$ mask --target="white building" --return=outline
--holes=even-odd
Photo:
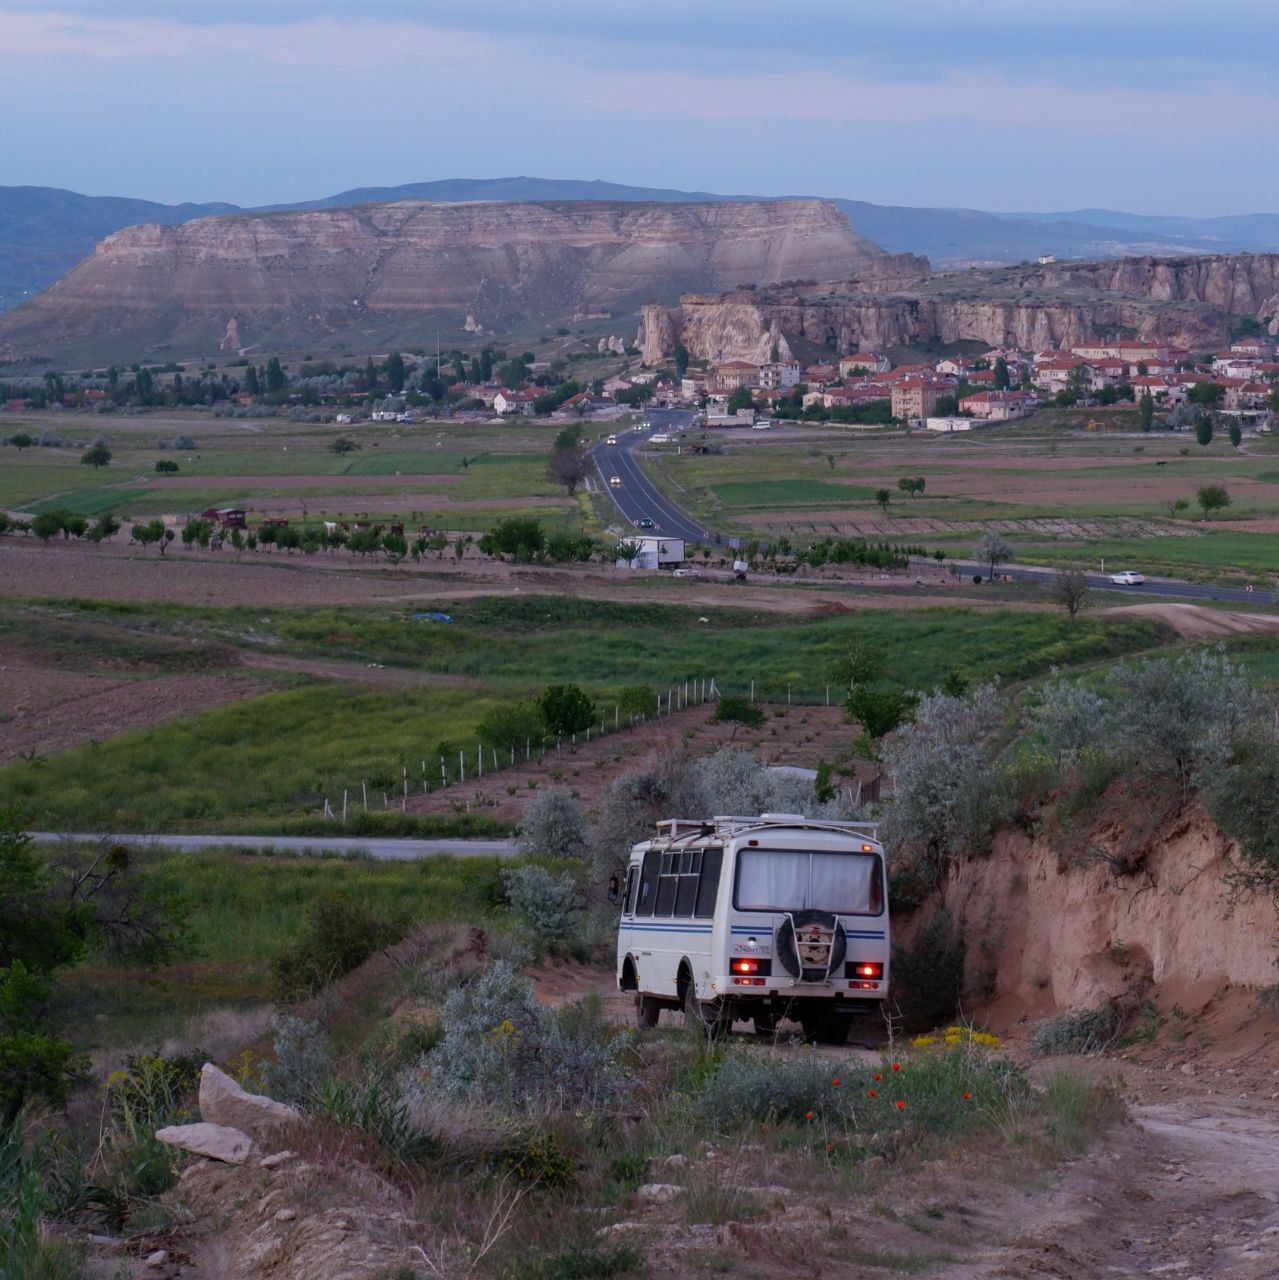
[[[631,563],[631,567],[638,569],[673,569],[683,565],[685,557],[685,544],[683,539],[655,536],[644,536],[632,540],[638,543],[640,550],[639,555]]]

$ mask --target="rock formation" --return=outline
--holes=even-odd
[[[227,1164],[241,1165],[245,1163],[252,1148],[252,1141],[246,1134],[232,1127],[205,1122],[171,1126],[159,1129],[155,1134],[156,1139],[162,1143]]]
[[[1030,350],[1073,345],[1086,340],[1110,337],[1162,341],[1200,351],[1230,339],[1230,316],[1249,316],[1279,332],[1279,255],[1224,256],[1167,260],[1144,258],[1101,263],[1067,263],[1044,267],[958,272],[919,277],[904,288],[901,279],[864,273],[853,281],[770,290],[736,291],[714,297],[686,294],[674,308],[657,304],[644,306],[638,340],[645,364],[654,364],[669,356],[680,341],[695,358],[757,360],[769,334],[844,352],[969,340]]]
[[[532,316],[557,317],[698,291],[807,279],[840,279],[894,260],[855,234],[846,216],[827,200],[782,200],[649,205],[578,202],[534,204],[401,202],[332,210],[204,218],[179,226],[137,226],[115,233],[53,287],[0,319],[0,353],[96,351],[118,358],[136,357],[151,349],[213,350],[233,333],[237,344],[311,345],[346,334],[366,345],[374,333],[401,342],[434,330],[442,317],[475,332],[490,332]]]
[[[302,1116],[295,1108],[265,1096],[247,1092],[231,1077],[211,1063],[205,1063],[202,1068],[199,1089],[199,1108],[203,1119],[214,1124],[232,1127],[259,1139],[269,1131],[300,1121]]]

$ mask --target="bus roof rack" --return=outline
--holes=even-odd
[[[747,828],[808,826],[866,836],[877,840],[879,823],[821,818],[810,818],[797,814],[767,813],[762,815],[717,815],[708,819],[675,819],[659,820],[656,825],[660,834],[671,840]]]

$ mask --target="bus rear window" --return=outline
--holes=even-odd
[[[763,911],[793,911],[813,909],[846,915],[876,915],[882,913],[882,896],[877,890],[880,867],[878,856],[864,853],[752,849],[743,849],[738,852],[734,902],[736,909]]]

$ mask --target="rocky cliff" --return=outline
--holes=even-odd
[[[232,327],[240,344],[313,345],[334,337],[379,334],[412,335],[415,322],[469,314],[489,332],[531,317],[566,317],[577,311],[614,308],[653,297],[674,300],[683,290],[714,291],[744,285],[773,285],[787,280],[845,278],[888,257],[854,232],[846,216],[825,200],[669,204],[472,202],[448,204],[407,201],[343,209],[198,219],[180,226],[138,225],[106,237],[93,254],[47,291],[0,319],[0,353],[48,352],[95,347],[125,357],[163,346],[178,350],[216,347]]]
[[[1230,316],[1249,316],[1279,332],[1279,255],[1240,255],[1166,260],[1143,258],[1114,262],[948,273],[910,282],[882,278],[799,288],[682,297],[677,307],[648,306],[643,309],[639,339],[645,362],[653,365],[669,355],[680,340],[693,356],[710,360],[753,359],[779,336],[842,352],[968,341],[1029,349],[1064,347],[1106,336],[1164,341],[1197,350],[1223,343],[1230,337]]]

